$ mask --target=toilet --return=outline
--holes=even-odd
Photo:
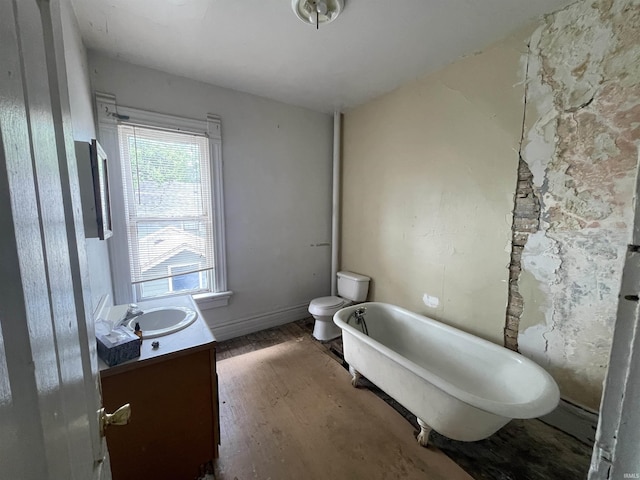
[[[351,272],[345,271],[337,272],[337,290],[338,296],[319,297],[311,301],[308,310],[315,319],[313,334],[314,338],[321,341],[328,341],[341,336],[341,329],[334,324],[333,319],[334,314],[339,310],[354,303],[365,302],[368,292],[370,278],[366,276]]]

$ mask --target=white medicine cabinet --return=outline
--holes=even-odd
[[[85,237],[104,240],[112,236],[112,225],[108,176],[108,167],[107,156],[97,140],[93,139],[91,143],[85,142],[75,142],[75,148],[80,186],[84,221]]]

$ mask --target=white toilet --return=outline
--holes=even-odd
[[[339,337],[342,334],[340,328],[335,325],[333,321],[334,314],[339,310],[354,303],[365,302],[368,292],[370,278],[366,276],[355,273],[345,271],[337,272],[337,290],[338,296],[330,296],[317,298],[311,301],[308,310],[313,316],[315,320],[313,335],[317,340],[326,341]]]

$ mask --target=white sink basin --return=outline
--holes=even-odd
[[[133,330],[137,322],[140,326],[143,339],[153,338],[169,334],[180,330],[188,326],[196,320],[197,314],[194,310],[184,307],[164,307],[146,310],[139,316],[125,322],[126,325]]]

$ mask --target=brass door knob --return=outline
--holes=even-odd
[[[128,424],[131,416],[131,407],[128,403],[118,408],[113,414],[106,413],[105,408],[101,408],[98,413],[99,419],[100,429],[100,435],[104,437],[106,428],[110,425],[124,425]]]

